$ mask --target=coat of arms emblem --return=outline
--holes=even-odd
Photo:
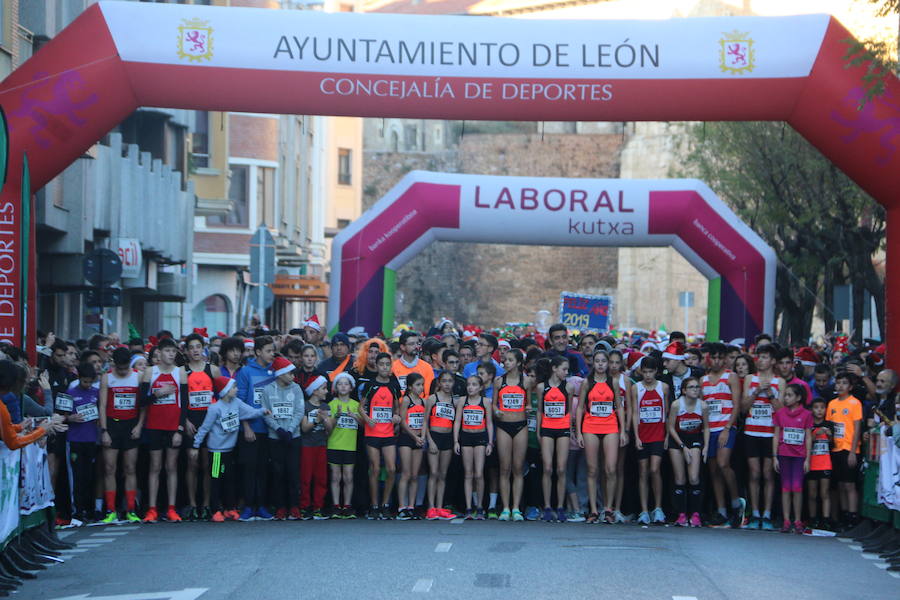
[[[193,62],[198,62],[211,59],[213,52],[213,30],[208,21],[192,18],[194,19],[183,19],[181,24],[178,28],[179,33],[178,40],[178,54],[181,59],[186,59]]]
[[[753,47],[754,43],[748,32],[733,31],[729,33],[725,33],[723,38],[719,40],[720,46],[720,71],[736,75],[752,72],[755,66],[755,51]]]

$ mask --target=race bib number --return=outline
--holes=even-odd
[[[440,402],[435,405],[435,416],[439,418],[447,419],[452,421],[455,417],[455,409],[452,405],[447,403]]]
[[[812,449],[812,454],[817,455],[826,455],[830,453],[829,443],[827,439],[820,440],[816,440],[813,444]]]
[[[189,407],[192,409],[206,409],[211,405],[213,392],[205,390],[203,391],[195,391],[189,392]]]
[[[173,405],[177,404],[176,394],[171,393],[163,396],[155,396],[153,403],[153,405],[158,406]]]
[[[293,418],[293,402],[281,400],[272,403],[272,415],[274,418],[289,419]]]
[[[253,401],[255,407],[259,407],[262,405],[263,389],[261,388],[254,388],[253,393]]]
[[[99,411],[96,403],[89,403],[77,406],[76,409],[77,414],[81,415],[85,422],[93,421],[99,419]]]
[[[398,376],[397,378],[399,382],[400,388],[402,391],[406,391],[406,386],[407,376],[403,375],[405,376]]]
[[[225,432],[233,432],[237,430],[239,426],[239,416],[237,412],[233,412],[224,414],[220,418],[220,424],[222,428]]]
[[[392,407],[382,406],[376,406],[372,408],[372,416],[373,420],[377,423],[390,423],[392,419],[393,415],[392,411]]]
[[[711,399],[707,401],[709,412],[710,420],[713,420],[713,416],[718,416],[722,414],[722,399]]]
[[[411,429],[419,430],[423,428],[424,424],[424,414],[420,412],[415,413],[408,413],[408,427]]]
[[[805,432],[803,428],[785,427],[783,430],[783,443],[790,445],[800,445],[804,444]]]
[[[527,427],[530,432],[537,432],[537,419],[535,414],[529,414],[527,418]]]
[[[354,430],[358,429],[358,424],[357,420],[352,417],[348,415],[340,415],[337,420],[337,427],[343,429],[350,429]]]
[[[641,422],[646,423],[654,423],[662,421],[662,406],[641,406],[639,416]]]
[[[60,411],[71,412],[73,411],[74,403],[74,399],[69,395],[65,393],[58,393],[56,399],[56,409]]]
[[[113,400],[113,406],[115,410],[133,410],[136,405],[136,398],[134,393],[114,393]]]
[[[767,403],[755,403],[751,408],[751,415],[753,419],[771,419],[772,415],[772,405]]]
[[[516,393],[508,393],[503,395],[503,406],[505,410],[522,410],[524,406],[524,395]]]
[[[843,439],[845,436],[845,432],[846,424],[841,422],[834,422],[834,439]]]
[[[463,409],[463,424],[470,426],[477,427],[481,426],[484,420],[484,412],[481,410]]]
[[[604,418],[613,415],[613,403],[604,401],[602,402],[591,402],[590,409],[590,415],[594,417]]]
[[[544,416],[551,418],[559,418],[564,417],[566,412],[566,408],[564,403],[544,403]]]
[[[685,432],[694,432],[701,428],[702,423],[701,419],[693,418],[689,418],[687,419],[683,419],[679,421],[680,429]]]

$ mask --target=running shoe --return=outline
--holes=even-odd
[[[55,523],[56,528],[61,529],[62,529],[69,525],[70,521],[71,520],[65,519],[61,516],[58,515],[56,518]]]
[[[119,522],[118,515],[116,511],[108,511],[105,517],[99,521],[102,524],[107,525],[111,524],[115,524]]]
[[[617,510],[613,512],[614,522],[614,523],[619,524],[623,524],[627,522],[627,520],[623,514],[618,510]]]
[[[344,515],[344,508],[336,505],[332,509],[330,515],[330,519],[341,519],[345,518]]]
[[[719,512],[717,510],[713,515],[708,521],[707,524],[709,527],[716,528],[729,527],[730,525],[728,519]]]
[[[702,527],[702,521],[699,513],[696,512],[691,515],[690,521],[690,527]]]
[[[175,509],[174,507],[170,507],[167,511],[166,518],[168,521],[173,523],[182,522],[182,518]]]
[[[346,506],[345,509],[345,519],[357,519],[357,515],[354,509],[350,506]]]
[[[225,517],[223,513],[220,511],[216,511],[212,516],[210,520],[211,522],[215,522],[220,523],[225,521]]]
[[[212,512],[210,508],[206,506],[199,509],[199,519],[202,521],[210,521],[212,516]]]
[[[759,517],[755,517],[751,516],[747,522],[745,529],[757,530],[761,528],[761,520]]]
[[[437,520],[441,518],[436,508],[432,507],[426,511],[426,520]]]
[[[803,534],[806,530],[806,528],[803,523],[802,521],[798,520],[794,522],[794,529],[795,533],[799,534]]]
[[[288,516],[288,520],[298,520],[301,518],[301,514],[299,508],[293,505],[289,510]]]
[[[509,509],[503,509],[499,515],[498,518],[499,521],[509,521],[511,516],[511,514]]]
[[[286,509],[282,508],[278,508],[274,516],[274,519],[278,521],[282,521],[287,519],[287,513]]]
[[[265,507],[261,506],[255,511],[256,520],[262,520],[267,521],[273,519],[273,516]]]
[[[666,516],[661,508],[658,507],[653,510],[652,515],[652,520],[654,524],[666,524]]]
[[[499,515],[496,509],[496,507],[492,508],[489,508],[487,512],[487,518],[490,520],[497,520]]]
[[[485,520],[486,515],[485,514],[485,510],[482,508],[478,508],[475,514],[475,519],[481,521]]]
[[[195,507],[189,505],[185,505],[179,512],[178,510],[181,520],[186,521],[191,521],[196,520],[192,516],[195,510]]]
[[[320,509],[318,509],[314,511],[313,515],[313,519],[316,520],[328,520],[330,517],[326,514]]]
[[[565,509],[562,507],[558,507],[557,512],[557,518],[558,522],[563,523],[567,522],[567,515]]]
[[[614,524],[616,521],[614,512],[609,510],[605,510],[603,514],[602,523],[609,524]]]
[[[651,524],[650,516],[647,512],[643,511],[638,516],[637,522],[642,525],[647,525]]]
[[[227,520],[236,521],[240,521],[240,513],[236,510],[227,510],[223,512],[223,513]]]
[[[381,512],[381,516],[382,520],[393,520],[394,516],[389,505],[386,504],[382,506]]]
[[[528,521],[536,521],[540,519],[540,510],[534,506],[527,507],[524,515],[524,519]]]
[[[555,519],[554,510],[548,507],[544,509],[543,514],[542,520],[545,522],[553,522]]]
[[[746,517],[746,507],[747,503],[744,497],[737,498],[738,506],[732,509],[731,528],[737,529],[738,528],[744,528]]]
[[[585,522],[586,518],[582,511],[572,511],[566,514],[567,521],[574,522]]]
[[[767,531],[773,531],[776,529],[770,518],[763,517],[761,525],[761,529]]]
[[[407,508],[402,508],[398,513],[397,520],[406,521],[412,519],[411,511]]]
[[[125,513],[125,521],[132,523],[140,523],[141,521],[140,517],[137,516],[135,512],[131,511]]]
[[[684,513],[679,513],[674,525],[681,527],[686,527],[689,525],[687,515]]]
[[[157,523],[159,519],[158,513],[156,508],[150,507],[145,513],[143,521],[145,523]]]
[[[788,519],[784,519],[782,527],[780,530],[781,533],[791,533],[792,531],[792,524]]]
[[[443,520],[451,520],[457,518],[457,514],[448,509],[444,508],[440,508],[436,510],[438,510],[439,518]]]
[[[470,508],[465,511],[462,518],[465,520],[474,520],[475,518],[475,510]]]
[[[313,518],[313,511],[311,508],[307,507],[302,510],[302,520],[306,520],[305,521],[314,519]]]
[[[511,519],[512,521],[516,522],[520,522],[525,520],[523,514],[518,508],[512,510]]]
[[[256,520],[255,512],[252,507],[247,506],[241,512],[239,516],[238,520],[244,522],[248,522]]]

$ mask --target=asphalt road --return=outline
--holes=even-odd
[[[605,525],[483,522],[382,522],[338,521],[167,524],[81,528],[65,536],[79,545],[62,564],[54,565],[20,588],[14,597],[51,600],[60,598],[133,600],[302,599],[450,599],[455,600],[573,598],[673,599],[810,600],[865,598],[869,600],[900,598],[900,579],[839,540],[768,532]]]

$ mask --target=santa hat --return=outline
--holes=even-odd
[[[231,378],[223,376],[215,377],[213,384],[214,390],[218,398],[224,397],[235,385],[235,380]]]
[[[498,347],[503,348],[510,349],[511,345],[509,341],[505,339],[502,339],[498,341]]]
[[[303,323],[303,326],[311,328],[318,332],[322,331],[322,327],[316,314],[313,314],[310,318]]]
[[[292,362],[285,358],[279,356],[274,359],[272,366],[275,376],[279,376],[288,373],[292,372],[296,367]]]
[[[795,359],[799,361],[803,366],[814,367],[819,363],[819,358],[813,349],[809,347],[800,347],[795,353]]]
[[[146,356],[142,354],[135,354],[131,357],[130,364],[130,368],[134,368],[135,363],[139,360],[147,360]]]
[[[193,328],[193,333],[199,335],[203,338],[204,342],[208,343],[209,339],[209,337],[208,332],[206,327],[202,327],[204,328]]]
[[[346,379],[350,383],[351,389],[355,388],[356,382],[352,375],[346,372],[342,372],[337,374],[334,378],[332,382],[333,386],[337,384],[339,380]]]
[[[628,370],[634,370],[640,368],[641,361],[647,356],[643,353],[638,351],[629,352],[626,358],[626,362]]]
[[[249,349],[251,350],[255,348],[255,343],[253,339],[251,338],[245,338],[243,343],[245,348],[245,349]]]
[[[734,338],[728,342],[728,345],[743,348],[743,347],[745,343],[745,338]]]
[[[465,330],[463,333],[463,340],[465,341],[469,341],[477,339],[477,334],[470,330]]]
[[[327,384],[327,379],[322,376],[318,376],[310,382],[304,390],[307,396],[311,396],[316,390]]]
[[[643,343],[640,347],[640,352],[644,354],[648,354],[653,351],[658,349],[657,345],[653,342],[648,340]]]
[[[680,341],[675,341],[668,345],[662,355],[664,359],[680,360],[684,360],[685,345]]]
[[[844,354],[849,354],[848,338],[844,337],[840,337],[834,342],[833,352],[840,352]]]

